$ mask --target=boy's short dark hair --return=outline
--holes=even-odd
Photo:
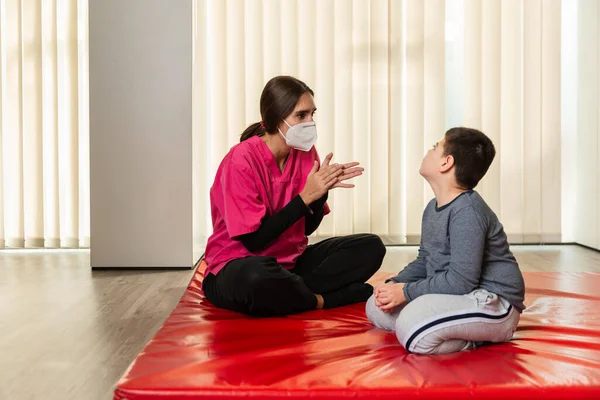
[[[472,128],[457,127],[449,130],[445,133],[444,155],[452,155],[454,159],[455,169],[455,176],[458,184],[465,189],[473,189],[485,175],[495,156],[495,148],[491,140],[484,134],[480,131]]]

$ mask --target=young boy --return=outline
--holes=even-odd
[[[365,307],[367,316],[374,325],[382,329],[395,332],[400,343],[410,352],[424,354],[442,354],[475,348],[485,343],[505,342],[511,339],[524,309],[524,282],[516,260],[510,250],[506,235],[497,217],[474,188],[487,171],[495,156],[495,148],[490,139],[480,131],[467,128],[453,128],[425,155],[419,172],[432,187],[435,197],[429,202],[423,214],[421,240],[417,258],[396,275],[377,288]]]

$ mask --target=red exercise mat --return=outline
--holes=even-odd
[[[341,399],[353,398],[376,399],[513,399],[600,398],[600,273],[524,273],[527,291],[525,311],[513,340],[509,343],[486,346],[475,350],[448,355],[426,356],[407,353],[393,334],[374,328],[366,318],[363,304],[328,310],[319,310],[282,318],[256,319],[216,308],[203,298],[200,289],[203,269],[201,265],[178,305],[155,336],[136,359],[117,385],[114,400],[167,399],[276,399],[280,398]],[[387,274],[377,274],[373,280],[381,282]]]

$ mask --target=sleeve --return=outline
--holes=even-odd
[[[310,205],[310,212],[305,218],[305,235],[308,236],[312,234],[317,229],[321,222],[324,216],[326,201],[328,197],[328,192],[325,195]]]
[[[226,227],[230,237],[234,237],[256,231],[261,224],[261,220],[265,217],[267,209],[256,185],[256,174],[248,163],[239,157],[232,159],[224,168],[222,173],[220,182],[223,200],[223,216]]]
[[[309,214],[309,209],[305,204],[300,195],[297,195],[282,209],[273,215],[264,218],[261,222],[260,226],[256,231],[233,238],[239,240],[249,251],[254,253],[265,248],[300,219]]]
[[[426,294],[446,294],[461,295],[466,294],[478,287],[485,247],[486,234],[475,210],[471,207],[466,207],[458,211],[451,219],[449,226],[450,250],[450,262],[448,268],[424,279],[406,284],[404,290],[405,297],[409,301]]]
[[[415,282],[426,278],[427,274],[426,269],[427,259],[429,255],[425,249],[424,251],[422,240],[418,251],[418,255],[416,259],[410,263],[394,277],[390,278],[385,282],[393,281],[397,283],[404,283]]]

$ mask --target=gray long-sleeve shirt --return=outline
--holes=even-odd
[[[424,294],[466,294],[478,288],[482,288],[505,298],[520,312],[526,307],[523,303],[525,290],[523,278],[517,262],[510,250],[505,232],[497,217],[477,192],[470,190],[461,194],[450,203],[438,208],[435,198],[429,202],[423,214],[421,240],[417,259],[409,264],[391,280],[405,283],[404,292],[406,299],[410,301]]]

